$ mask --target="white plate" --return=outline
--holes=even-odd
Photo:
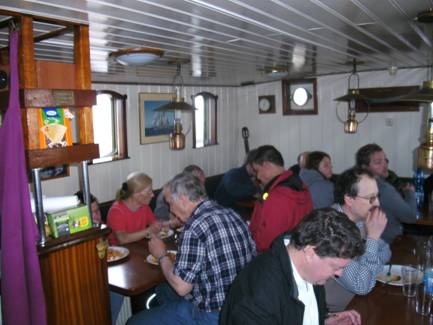
[[[390,272],[390,276],[387,275],[389,269],[389,265],[384,265],[382,272],[378,274],[376,278],[378,280],[377,281],[391,285],[397,286],[401,286],[403,285],[402,281],[401,272],[402,265],[392,265],[391,268]],[[417,283],[421,283],[423,279],[423,274],[421,271],[418,275]]]
[[[125,258],[129,255],[129,251],[127,248],[119,246],[109,246],[107,250],[107,262],[110,263],[114,262],[119,261]]]
[[[153,255],[149,254],[146,258],[146,261],[150,264],[155,265],[159,265],[158,261]],[[172,250],[167,250],[167,253],[170,254],[174,255],[174,257],[176,256],[177,252],[178,251]]]
[[[167,229],[169,230],[161,230],[158,234],[158,236],[160,239],[164,239],[170,237],[174,234],[174,231],[171,229]],[[151,238],[151,235],[147,235],[146,238],[149,239]]]

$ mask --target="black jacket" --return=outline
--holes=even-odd
[[[252,325],[256,324],[283,325],[302,325],[303,321],[304,308],[304,304],[297,299],[297,287],[294,280],[288,254],[283,242],[283,236],[280,236],[273,244],[270,250],[257,257],[245,267],[235,279],[227,296],[220,315],[220,325]],[[319,316],[319,324],[324,324],[326,312],[325,295],[325,291],[323,286],[314,286],[315,293],[318,306]]]

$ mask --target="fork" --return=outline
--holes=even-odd
[[[384,284],[388,284],[391,280],[391,272],[392,264],[389,264],[388,271],[386,274],[386,283]]]

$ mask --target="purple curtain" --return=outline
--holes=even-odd
[[[18,42],[18,31],[12,31],[10,37],[10,90],[9,107],[4,116],[3,123],[0,129],[0,205],[1,227],[1,286],[3,317],[4,325],[46,325],[46,311],[37,250],[38,233],[35,221],[31,211],[24,150],[23,135],[18,90],[17,52]]]

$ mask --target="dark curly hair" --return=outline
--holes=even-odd
[[[334,193],[334,199],[336,203],[343,205],[344,203],[344,196],[346,195],[350,197],[355,197],[359,194],[359,189],[358,184],[362,176],[367,176],[374,179],[373,174],[369,171],[365,169],[358,167],[354,167],[345,171],[339,175],[335,184]]]
[[[358,228],[346,215],[331,208],[315,209],[304,217],[295,229],[291,233],[291,238],[290,245],[293,245],[296,249],[300,250],[309,245],[315,247],[315,253],[321,257],[333,257],[349,259],[362,255],[365,249],[365,245]]]

